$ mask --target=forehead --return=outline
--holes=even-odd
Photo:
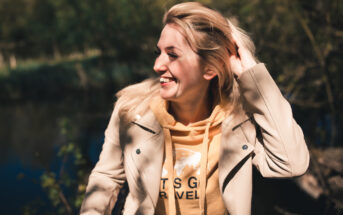
[[[180,48],[185,49],[190,48],[185,38],[180,32],[177,26],[172,24],[166,24],[161,33],[160,38],[157,45],[160,47],[167,47],[172,46],[182,49]]]

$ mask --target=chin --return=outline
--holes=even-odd
[[[162,95],[159,96],[164,100],[169,101],[171,101],[173,99],[168,96]]]
[[[170,101],[174,99],[175,99],[175,95],[169,92],[170,93],[166,92],[160,91],[160,97],[165,100]]]

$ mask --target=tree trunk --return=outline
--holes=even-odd
[[[0,50],[0,68],[4,67],[5,66],[4,62],[4,58],[2,53]]]
[[[53,51],[54,59],[56,60],[60,60],[61,58],[61,54],[58,46],[55,42],[53,45]]]
[[[12,69],[16,69],[17,65],[16,58],[14,54],[11,54],[10,59],[10,68]]]

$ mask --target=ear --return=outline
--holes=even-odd
[[[213,78],[217,76],[217,75],[213,70],[207,69],[206,68],[205,74],[204,72],[203,77],[204,79],[209,81],[213,79]]]

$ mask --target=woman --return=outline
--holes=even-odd
[[[111,119],[105,133],[105,140],[99,161],[90,176],[86,194],[81,210],[81,214],[110,214],[121,186],[126,180],[130,189],[124,208],[124,214],[250,214],[252,190],[252,168],[254,164],[264,177],[291,177],[303,174],[308,167],[309,155],[301,129],[293,119],[290,105],[283,97],[263,64],[257,64],[253,54],[254,46],[250,39],[240,30],[220,14],[197,3],[184,3],[173,6],[164,16],[164,27],[157,45],[157,57],[153,68],[159,77],[159,83],[153,80],[130,86],[120,91]]]

